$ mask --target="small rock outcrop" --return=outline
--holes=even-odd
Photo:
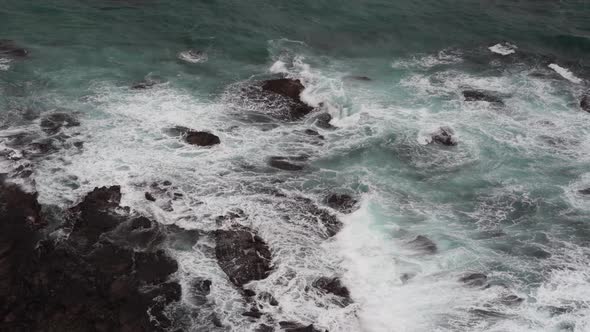
[[[358,202],[351,196],[347,194],[341,194],[335,193],[328,196],[324,199],[325,204],[333,209],[338,211],[342,213],[351,213],[355,209]]]
[[[274,156],[269,158],[268,163],[271,167],[283,170],[290,171],[297,171],[305,169],[305,165],[303,162],[308,158],[299,156],[300,157],[288,157]]]
[[[443,145],[448,146],[453,146],[457,145],[457,140],[455,136],[454,130],[450,127],[444,126],[445,127],[441,127],[431,135],[432,141],[432,142]]]
[[[578,190],[578,194],[579,193],[583,195],[590,195],[590,188],[588,188],[584,189]]]
[[[281,79],[276,79],[268,80],[263,82],[261,88],[263,92],[266,92],[269,97],[279,96],[287,100],[286,111],[287,111],[286,118],[288,120],[297,120],[302,118],[313,111],[314,108],[306,104],[301,100],[300,95],[304,88],[300,80],[283,78]]]
[[[203,146],[211,146],[216,145],[221,143],[219,137],[211,133],[204,131],[196,131],[186,127],[180,126],[174,126],[176,127],[168,128],[164,129],[164,133],[170,136],[176,137],[180,137],[187,143],[192,145]]]
[[[240,228],[229,230],[216,230],[215,235],[216,248],[215,252],[218,263],[221,268],[226,274],[231,282],[240,287],[253,280],[260,280],[266,278],[271,270],[271,254],[269,248],[263,240],[251,230],[247,228]]]
[[[464,97],[465,101],[471,102],[478,101],[482,101],[494,104],[501,105],[505,105],[502,99],[492,94],[491,92],[479,90],[464,90],[462,93]]]
[[[60,131],[61,127],[72,127],[79,126],[80,122],[72,115],[64,112],[57,112],[45,115],[41,120],[40,125],[43,131],[49,134],[55,134]]]
[[[483,287],[487,285],[487,277],[485,274],[479,273],[473,273],[462,276],[459,280],[459,281],[469,286],[474,287]]]
[[[433,241],[426,237],[422,235],[418,235],[417,237],[407,243],[412,248],[418,251],[430,254],[432,254],[436,253],[438,249],[436,245]]]
[[[329,293],[342,298],[342,303],[344,306],[349,304],[352,302],[348,288],[343,285],[342,284],[339,278],[335,278],[321,277],[313,282],[313,287],[325,293]]]

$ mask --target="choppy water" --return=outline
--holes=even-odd
[[[267,279],[252,283],[252,289],[270,291],[282,305],[266,308],[277,320],[295,320],[333,331],[590,331],[590,197],[578,191],[590,187],[590,115],[579,108],[579,99],[588,89],[590,74],[590,4],[586,1],[360,1],[345,4],[337,1],[258,1],[66,0],[45,2],[1,0],[0,5],[0,38],[14,40],[30,50],[29,59],[0,59],[0,139],[4,145],[15,144],[8,137],[22,131],[37,141],[46,138],[35,115],[59,110],[76,114],[82,126],[65,129],[68,137],[54,153],[35,157],[33,177],[42,203],[67,206],[96,186],[122,184],[123,203],[166,224],[175,224],[188,229],[215,230],[215,216],[240,207],[249,217],[246,222],[269,243],[276,269]],[[323,146],[299,133],[313,126],[311,119],[274,126],[247,119],[239,86],[280,73],[304,81],[303,100],[316,107],[322,102],[334,118],[335,130],[320,130],[325,139]],[[229,331],[253,330],[258,324],[241,315],[244,304],[211,255],[212,243],[200,241],[194,248],[170,248],[181,264],[177,278],[187,281],[196,276],[214,280],[207,308],[192,307],[188,296],[183,300],[191,309],[214,311]],[[362,198],[360,210],[342,217],[345,228],[333,238],[325,241],[316,230],[295,217],[285,222],[290,208],[264,193],[267,187],[320,200],[326,192],[347,192]],[[343,308],[307,289],[315,277],[341,275],[355,303]],[[194,149],[166,135],[162,129],[176,125],[209,130],[220,136],[221,145],[212,149]],[[157,206],[143,199],[145,190],[153,181],[170,180],[184,196],[168,206]],[[295,174],[271,169],[265,164],[268,156],[309,154],[311,166]],[[465,101],[461,93],[465,89],[489,90],[501,97],[505,105]],[[454,148],[425,143],[440,126],[452,127],[459,142]],[[439,251],[431,255],[418,253],[406,244],[420,234],[435,242]],[[471,272],[486,273],[490,287],[468,287],[458,279]],[[515,53],[502,56],[487,48],[505,40],[516,46]],[[130,90],[129,86],[147,77],[165,82],[147,90]],[[192,48],[207,55],[183,62],[178,53]],[[201,317],[191,317],[194,331],[212,328]],[[350,75],[369,76],[371,81],[351,80]],[[74,148],[73,141],[84,141],[83,149]]]

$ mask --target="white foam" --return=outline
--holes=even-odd
[[[517,46],[509,43],[499,43],[489,47],[488,48],[491,52],[499,54],[504,56],[516,53]]]
[[[552,63],[552,64],[548,65],[548,67],[552,69],[564,78],[573,83],[579,84],[582,83],[582,79],[581,79],[577,77],[568,69]]]
[[[275,74],[282,73],[287,73],[289,72],[286,66],[286,63],[280,60],[277,60],[270,68],[269,70],[270,72]]]
[[[186,62],[193,63],[202,63],[207,61],[208,60],[208,56],[205,52],[194,50],[187,50],[178,53],[178,58]]]
[[[0,58],[0,69],[1,71],[5,71],[9,69],[10,69],[10,65],[11,59],[4,58]]]

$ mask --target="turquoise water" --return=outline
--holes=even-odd
[[[122,184],[123,203],[165,224],[175,224],[188,229],[215,230],[214,217],[236,207],[249,214],[247,225],[256,229],[272,248],[275,270],[267,279],[253,283],[252,289],[270,291],[282,305],[278,308],[265,308],[275,320],[295,320],[333,331],[590,331],[590,197],[578,191],[590,187],[590,115],[579,108],[579,101],[588,88],[590,73],[590,4],[585,1],[361,1],[345,4],[334,1],[249,2],[227,1],[8,1],[0,0],[0,39],[11,39],[31,51],[27,59],[0,59],[0,141],[5,146],[26,152],[29,146],[13,139],[16,132],[25,135],[24,143],[49,140],[59,147],[54,153],[32,156],[34,182],[42,203],[67,206],[96,186]],[[306,87],[302,99],[314,107],[323,104],[333,118],[334,130],[317,129],[325,138],[322,146],[297,134],[313,126],[312,116],[299,122],[271,125],[248,119],[246,110],[265,112],[239,92],[242,85],[279,74],[301,79]],[[177,278],[186,283],[195,276],[213,279],[210,305],[200,309],[183,302],[190,310],[216,313],[228,331],[254,330],[258,324],[241,315],[246,305],[210,256],[211,244],[203,240],[193,248],[170,248],[181,264]],[[361,198],[359,211],[341,217],[346,227],[333,238],[325,241],[276,198],[270,198],[260,189],[268,187],[320,201],[325,192],[344,191]],[[343,308],[306,289],[316,277],[337,274],[350,290],[355,303]],[[163,129],[177,124],[215,132],[223,143],[216,149],[195,149],[163,134]],[[37,116],[58,110],[74,114],[82,125],[64,129],[65,139],[57,139],[41,131]],[[168,179],[185,195],[170,206],[152,205],[143,198],[146,185]],[[275,155],[296,155],[309,154],[311,163],[303,172],[289,173],[268,169],[265,158]],[[463,89],[489,90],[502,98],[505,106],[463,100]],[[426,143],[439,126],[451,126],[459,143],[452,147]],[[439,249],[433,254],[419,253],[407,244],[419,234],[430,238]],[[215,330],[205,315],[177,320],[193,331]],[[467,273],[486,273],[489,287],[469,287],[458,280]],[[177,54],[191,48],[207,53],[206,62],[192,63],[180,60]],[[502,56],[487,48],[502,41],[516,45],[515,53]],[[130,90],[129,86],[148,77],[164,82],[146,90]],[[549,63],[568,70],[573,77],[550,69]],[[350,79],[351,75],[368,76],[370,81]],[[75,140],[84,142],[83,150],[73,147]]]

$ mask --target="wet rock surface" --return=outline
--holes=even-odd
[[[121,245],[111,233],[117,231],[123,225],[134,225],[133,229],[153,228],[152,221],[134,218],[127,209],[119,206],[121,194],[118,186],[98,188],[91,192],[77,205],[63,213],[67,220],[63,226],[64,232],[70,230],[70,236],[56,241],[45,236],[43,227],[45,223],[35,194],[26,193],[14,185],[3,182],[0,186],[0,254],[0,320],[4,331],[162,331],[172,324],[164,312],[167,305],[180,299],[181,290],[178,283],[167,281],[177,268],[176,263],[162,251],[152,251],[141,246]],[[139,270],[135,264],[140,261]]]
[[[577,192],[583,195],[590,195],[590,188],[585,188],[587,189],[582,189]]]
[[[269,114],[272,118],[276,118],[287,121],[293,121],[301,119],[314,111],[313,107],[308,105],[302,101],[300,95],[304,88],[300,80],[284,78],[263,81],[256,85],[244,88],[242,90],[250,100],[260,103],[266,108],[270,110]]]
[[[220,144],[220,140],[218,136],[215,135],[208,132],[200,131],[188,131],[184,136],[184,140],[188,143],[192,145],[203,146],[211,146],[215,145]]]
[[[282,170],[291,171],[297,171],[305,169],[305,164],[303,162],[308,158],[296,157],[290,157],[274,156],[269,158],[268,163],[271,167]]]
[[[454,130],[451,128],[446,126],[442,126],[444,127],[441,127],[436,131],[432,134],[432,142],[443,145],[448,146],[453,146],[457,145],[457,139],[456,139]]]
[[[313,287],[325,293],[332,294],[341,298],[340,301],[343,306],[349,305],[352,301],[350,297],[350,293],[347,287],[342,284],[339,278],[335,278],[321,277],[313,282]]]
[[[247,228],[238,228],[230,230],[217,230],[215,233],[215,244],[216,242],[215,254],[219,265],[226,274],[231,282],[240,287],[253,280],[258,280],[266,278],[271,270],[271,254],[269,248],[263,240],[251,230]]]
[[[313,324],[309,325],[304,325],[296,322],[284,321],[280,321],[279,325],[283,331],[292,332],[322,332],[322,330],[316,329]]]
[[[468,286],[475,287],[483,287],[487,285],[487,277],[485,274],[479,273],[472,273],[463,276],[458,280]]]
[[[41,120],[40,125],[43,131],[44,131],[48,134],[55,134],[60,131],[61,127],[72,127],[79,126],[80,122],[72,115],[67,113],[61,112],[56,112],[44,116]]]
[[[492,92],[479,90],[464,90],[462,93],[465,101],[471,102],[478,101],[482,101],[494,104],[500,105],[504,105],[503,100],[499,97],[494,95]]]
[[[345,213],[350,213],[356,209],[358,201],[351,196],[347,194],[341,194],[335,193],[327,196],[324,200],[325,204],[330,207],[340,212]]]

